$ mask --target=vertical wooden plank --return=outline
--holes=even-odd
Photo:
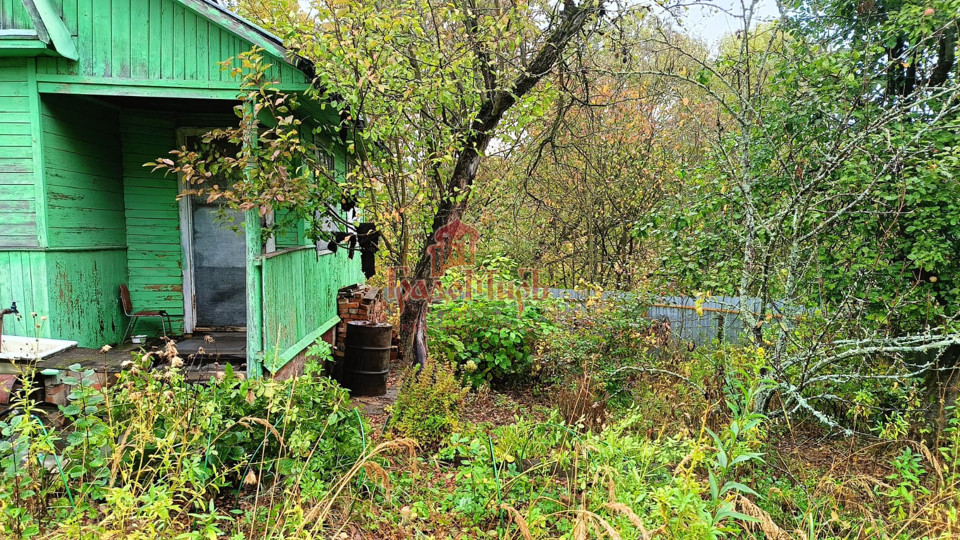
[[[12,273],[13,269],[11,260],[12,252],[0,251],[0,307],[9,307],[8,302],[14,301],[12,287]]]
[[[230,60],[233,54],[233,42],[232,35],[225,31],[221,31],[221,46],[220,57],[217,61],[224,62]],[[231,77],[229,69],[223,69],[221,65],[220,78],[221,81],[229,81]]]
[[[49,318],[54,314],[50,313],[49,306],[46,300],[46,293],[45,273],[40,267],[44,260],[43,254],[35,252],[23,252],[21,271],[24,287],[22,293],[24,302],[29,305],[29,313],[22,309],[26,323],[26,330],[31,336],[51,337]],[[38,317],[32,317],[32,312],[38,313]],[[41,316],[47,316],[48,320],[44,321]],[[40,324],[40,328],[36,328],[35,324]]]
[[[161,79],[162,54],[161,50],[162,44],[161,7],[164,0],[149,0],[149,20],[147,24],[149,36],[148,39],[148,61],[147,76],[151,79]]]
[[[202,81],[210,80],[209,74],[210,70],[208,49],[209,45],[209,37],[208,33],[210,30],[208,22],[204,17],[196,17],[196,41],[197,49],[195,65],[196,64],[197,78]]]
[[[17,301],[21,311],[24,315],[24,318],[29,321],[29,310],[34,309],[32,306],[23,306],[29,299],[20,297],[25,292],[23,276],[23,256],[22,252],[10,252],[9,256],[11,271],[10,279],[11,291],[11,297],[9,301]]]
[[[257,265],[262,253],[260,214],[257,208],[245,211],[244,229],[246,242],[247,350],[247,375],[252,378],[259,377],[263,375],[262,355],[264,351],[263,318],[264,313],[263,309],[262,266]],[[243,145],[248,149],[255,149],[258,144],[256,131],[245,135]],[[244,114],[248,119],[254,114],[253,105],[249,102],[244,104]],[[249,177],[255,173],[252,165],[245,169],[244,173],[245,177]]]
[[[78,27],[77,22],[78,0],[64,0],[62,6],[62,18],[71,34],[75,37],[77,36]]]
[[[85,75],[91,74],[93,70],[93,26],[92,22],[93,18],[93,0],[78,0],[78,49],[80,52],[80,57],[78,73]]]
[[[130,28],[130,76],[134,78],[149,78],[148,64],[151,45],[150,32],[150,11],[152,2],[148,0],[132,0],[129,24]]]
[[[0,251],[0,307],[10,296],[9,286],[10,282],[9,274],[10,268],[8,260],[10,252],[4,251]],[[2,5],[2,0],[0,0],[0,5]]]
[[[129,78],[131,71],[130,63],[131,59],[131,31],[130,26],[131,12],[131,1],[141,4],[141,0],[112,0],[111,18],[111,72],[114,77]]]
[[[185,71],[185,8],[179,4],[175,4],[173,12],[173,53],[174,57],[173,70],[173,78],[177,80],[183,80]]]
[[[44,248],[48,246],[47,229],[47,217],[43,146],[41,120],[42,115],[40,98],[37,86],[35,68],[35,59],[27,62],[27,71],[31,120],[31,134],[34,180],[34,203],[38,246]]]
[[[112,73],[111,37],[112,29],[112,0],[93,0],[93,18],[92,22],[93,44],[93,58],[92,75],[110,77]]]
[[[220,67],[219,63],[222,59],[221,56],[221,31],[215,24],[208,24],[209,29],[208,40],[209,44],[208,65],[209,81],[220,81]]]
[[[244,46],[245,42],[235,36],[231,36],[231,54],[233,59],[232,66],[236,68],[241,66],[241,62],[237,55],[247,50],[249,48]],[[227,75],[227,80],[237,82],[239,85],[239,80],[231,77],[229,73]]]
[[[173,79],[175,57],[174,52],[174,3],[170,0],[162,0],[161,7],[161,19],[158,21],[161,26],[161,40],[160,53],[162,62],[160,78],[165,79]]]
[[[188,80],[196,80],[198,71],[197,64],[198,35],[197,30],[197,24],[198,16],[190,10],[184,13],[184,50],[183,54],[185,65],[184,74],[184,78]]]
[[[34,253],[30,252],[22,252],[18,254],[19,256],[19,276],[21,285],[18,295],[22,302],[30,307],[28,312],[26,309],[21,309],[26,325],[26,331],[30,336],[48,337],[43,334],[43,324],[40,329],[32,325],[41,324],[40,316],[46,315],[49,316],[43,305],[34,302],[34,291],[32,275],[32,264],[34,260]],[[35,318],[32,316],[32,312],[36,312],[39,316]]]

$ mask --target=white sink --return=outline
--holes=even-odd
[[[43,338],[32,338],[16,336],[2,335],[0,339],[0,360],[38,360],[77,346],[77,341],[62,340]]]

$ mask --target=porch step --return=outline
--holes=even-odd
[[[186,360],[193,356],[200,357],[205,360],[214,359],[228,359],[233,360],[246,358],[246,332],[216,332],[210,333],[197,334],[176,343],[179,354]]]

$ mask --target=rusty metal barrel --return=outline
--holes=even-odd
[[[344,345],[343,374],[343,384],[355,396],[379,396],[385,394],[388,374],[392,341],[392,325],[384,323],[373,323],[366,321],[348,321]]]

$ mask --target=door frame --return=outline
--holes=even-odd
[[[196,330],[196,313],[193,244],[193,206],[192,197],[179,197],[179,223],[181,235],[183,288],[184,320],[184,333],[190,334]],[[176,138],[178,147],[184,147],[189,136],[201,136],[216,128],[183,127],[176,129]],[[178,174],[178,196],[187,186],[182,174]]]

